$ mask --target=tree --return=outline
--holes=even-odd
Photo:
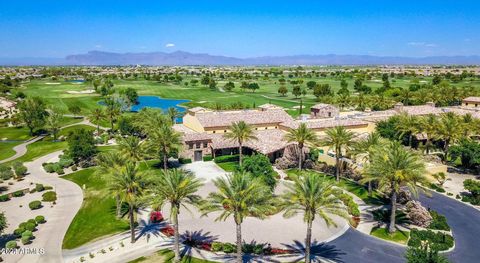
[[[240,168],[243,171],[250,173],[253,177],[257,177],[261,178],[263,182],[267,185],[274,191],[277,181],[275,177],[276,174],[272,167],[272,166],[268,157],[262,154],[254,154],[251,156],[249,156],[244,159]]]
[[[110,98],[106,98],[105,100],[106,108],[106,116],[110,123],[111,129],[113,132],[114,128],[114,124],[117,120],[117,119],[121,112],[121,105],[115,100]]]
[[[258,140],[254,133],[253,127],[243,121],[239,121],[232,124],[229,128],[229,132],[228,132],[223,135],[224,137],[225,138],[238,143],[239,151],[239,163],[240,167],[242,165],[243,145],[246,142],[252,140]]]
[[[306,85],[308,89],[312,89],[318,84],[314,81],[308,81],[306,84]]]
[[[0,212],[0,235],[2,235],[4,230],[7,228],[8,224],[7,225],[7,220],[4,212]]]
[[[331,96],[333,95],[333,90],[332,92],[331,88],[329,84],[317,84],[314,89],[313,93],[314,95],[317,99],[317,101],[320,97]]]
[[[206,75],[202,77],[200,83],[203,85],[208,86],[210,83],[210,77]]]
[[[337,182],[339,181],[341,161],[344,152],[348,150],[353,141],[354,136],[354,132],[348,131],[344,126],[338,126],[328,129],[325,133],[325,137],[322,141],[322,145],[331,147],[335,151],[335,155],[336,165],[335,174]]]
[[[144,146],[139,138],[135,136],[129,136],[127,137],[118,137],[117,140],[119,151],[125,159],[134,162],[138,162],[144,159],[145,155],[145,151]]]
[[[440,173],[436,173],[431,176],[437,181],[441,188],[443,185],[447,180],[448,179],[445,173],[443,172],[438,172]]]
[[[97,108],[93,110],[89,118],[96,123],[97,129],[97,135],[100,135],[100,121],[104,119],[105,118],[105,114],[103,110],[101,108]]]
[[[363,84],[361,79],[356,79],[354,82],[354,90],[358,92],[362,92],[362,88]]]
[[[301,87],[298,85],[294,85],[296,86],[293,86],[292,90],[292,94],[297,98],[301,95]]]
[[[257,90],[261,87],[258,85],[258,83],[253,82],[248,84],[248,89],[252,90],[252,92],[256,92],[254,91]]]
[[[278,93],[282,95],[280,96],[286,96],[286,95],[288,92],[288,90],[285,85],[280,85],[279,90],[278,88]]]
[[[89,131],[83,128],[79,128],[81,129],[76,129],[68,135],[67,141],[68,143],[68,148],[70,157],[77,163],[82,160],[87,160],[94,156],[97,152],[92,132]]]
[[[364,172],[364,177],[360,182],[377,181],[379,190],[389,196],[391,204],[390,222],[388,230],[391,233],[395,232],[395,219],[397,203],[397,197],[402,187],[408,187],[412,194],[418,195],[416,183],[421,182],[425,182],[425,165],[420,156],[413,152],[404,148],[399,142],[393,141],[375,151],[371,158],[370,163],[366,165]]]
[[[398,120],[396,127],[396,128],[399,132],[399,139],[403,138],[404,136],[408,136],[408,146],[412,146],[413,140],[413,136],[419,132],[419,123],[420,125],[419,118],[416,116],[407,114],[406,112],[402,112],[399,116],[397,120]]]
[[[230,92],[231,91],[235,88],[235,84],[231,81],[227,82],[224,86],[224,88],[225,90]]]
[[[206,215],[212,212],[221,211],[221,213],[216,219],[216,221],[225,221],[228,217],[233,217],[236,227],[236,235],[237,257],[236,262],[242,263],[242,235],[241,226],[245,218],[250,217],[256,217],[261,219],[265,218],[274,211],[275,207],[272,202],[273,198],[270,188],[263,183],[260,178],[253,178],[250,174],[243,172],[235,172],[232,174],[227,174],[226,177],[218,178],[213,181],[217,189],[217,192],[213,192],[208,195],[207,199],[202,207],[203,215]]]
[[[138,96],[139,98],[137,91],[133,88],[127,88],[124,92],[124,94],[128,104],[130,105],[134,105],[138,104]]]
[[[71,114],[72,112],[73,118],[76,118],[76,114],[77,115],[81,112],[81,108],[78,105],[74,104],[70,104],[72,105],[68,105],[68,110]]]
[[[33,136],[34,129],[43,127],[45,124],[45,120],[48,115],[44,102],[41,98],[37,97],[31,97],[33,98],[28,98],[24,100],[19,103],[19,116],[21,120],[25,123],[29,130],[29,134]]]
[[[57,136],[60,130],[61,126],[61,122],[63,119],[63,115],[56,110],[51,110],[49,115],[46,120],[46,125],[48,128],[53,137],[53,141],[55,141],[57,140]]]
[[[108,184],[110,191],[117,193],[120,198],[120,201],[128,205],[128,215],[130,223],[131,243],[135,243],[135,230],[134,232],[135,224],[135,212],[136,208],[140,207],[144,202],[142,198],[146,190],[148,189],[151,182],[148,178],[145,173],[139,171],[137,165],[128,161],[124,166],[120,167],[119,171],[118,176],[112,177]]]
[[[183,144],[181,139],[182,135],[171,127],[167,125],[162,125],[148,134],[147,143],[147,149],[152,152],[158,155],[163,162],[164,170],[166,171],[168,167],[168,159],[171,154],[175,154],[179,152]]]
[[[356,157],[361,159],[363,163],[369,163],[371,159],[373,154],[377,149],[377,148],[382,146],[385,142],[377,131],[369,134],[366,138],[354,142],[353,146],[351,150],[352,155]],[[368,190],[370,196],[372,192],[372,181],[368,181]]]
[[[103,152],[98,154],[95,159],[97,165],[96,174],[104,178],[108,182],[119,176],[119,172],[128,160],[118,151],[109,151],[107,152]],[[111,194],[115,197],[116,203],[116,214],[117,218],[121,218],[121,202],[120,197],[117,191],[112,191],[112,189],[109,189]]]
[[[197,179],[193,173],[183,170],[175,169],[163,172],[162,176],[156,177],[153,187],[153,191],[155,200],[154,202],[159,204],[159,208],[166,204],[170,204],[170,217],[174,226],[174,242],[175,262],[180,262],[179,242],[179,228],[178,217],[181,207],[188,210],[185,204],[196,206],[198,207],[201,203],[201,197],[195,194],[202,185],[201,180]]]
[[[430,147],[432,146],[432,140],[436,138],[437,134],[437,130],[439,125],[438,120],[436,116],[432,114],[430,114],[420,119],[419,131],[425,135],[426,139],[425,146],[426,150],[426,154],[429,154]]]
[[[462,139],[458,144],[453,146],[449,148],[449,155],[452,161],[454,161],[460,158],[461,164],[464,168],[470,169],[474,169],[480,165],[480,144],[475,141],[467,139]]]
[[[444,161],[448,161],[448,153],[449,147],[451,143],[454,143],[463,135],[461,122],[458,117],[452,112],[447,112],[441,116],[440,121],[440,126],[438,132],[438,137],[444,141]]]
[[[286,135],[285,133],[285,138],[289,143],[293,142],[297,143],[299,151],[298,153],[299,159],[298,169],[302,170],[303,156],[303,150],[304,146],[311,146],[315,145],[318,141],[318,137],[317,136],[313,130],[309,129],[305,123],[300,123],[300,124],[297,129],[289,129],[289,130]]]
[[[178,117],[179,119],[182,115],[180,111],[177,108],[173,107],[169,107],[166,112],[172,123],[175,124]]]
[[[303,216],[304,221],[307,225],[307,229],[305,247],[305,263],[311,263],[310,253],[311,247],[312,224],[317,216],[324,220],[328,227],[331,225],[336,226],[336,224],[330,215],[336,215],[346,219],[350,218],[346,209],[338,195],[339,191],[336,191],[335,184],[326,179],[325,176],[318,173],[311,173],[305,174],[303,173],[298,176],[292,176],[293,184],[286,184],[287,191],[282,196],[282,206],[285,210],[283,216],[289,218],[301,213]]]

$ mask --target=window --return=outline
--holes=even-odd
[[[206,142],[203,143],[203,148],[207,148],[208,147],[208,143]]]
[[[193,149],[193,143],[189,143],[189,149]]]
[[[201,147],[201,143],[199,141],[198,143],[197,141],[196,146],[197,149]]]
[[[226,131],[228,130],[224,130],[224,133],[228,132]]]
[[[213,131],[213,133],[216,133],[216,131]]]
[[[265,127],[265,130],[269,129],[267,128],[269,127]]]

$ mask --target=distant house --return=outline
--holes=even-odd
[[[476,107],[480,106],[480,97],[475,97],[471,96],[473,97],[468,97],[463,99],[462,102],[462,106],[467,107]]]
[[[311,110],[311,118],[330,118],[339,116],[339,109],[333,105],[321,103],[315,105],[311,107],[310,112]]]

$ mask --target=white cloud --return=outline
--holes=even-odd
[[[175,47],[175,44],[172,43],[168,43],[164,46],[167,48]]]
[[[406,44],[410,46],[423,47],[437,47],[438,45],[434,43],[418,42],[409,42]]]
[[[100,44],[97,44],[96,43],[95,48],[101,48],[104,47]]]

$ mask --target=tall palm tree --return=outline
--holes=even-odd
[[[117,118],[121,113],[121,105],[115,100],[110,98],[106,98],[108,99],[105,99],[106,109],[106,114],[105,114],[110,123],[111,128],[112,132],[114,128],[114,123],[116,122]]]
[[[337,182],[339,181],[340,173],[341,157],[343,156],[343,152],[347,151],[352,143],[354,138],[354,132],[348,131],[345,127],[341,126],[336,126],[325,131],[325,137],[322,141],[322,144],[331,148],[335,150],[336,168],[335,174]]]
[[[356,156],[356,158],[361,158],[362,162],[365,164],[369,163],[372,157],[373,153],[377,148],[382,146],[385,142],[378,132],[374,132],[369,134],[366,138],[356,141],[353,145],[351,152],[353,156]],[[370,196],[372,192],[372,181],[368,181],[368,192]]]
[[[299,154],[298,152],[299,159],[299,163],[298,167],[301,171],[302,167],[303,161],[303,148],[306,146],[310,146],[314,145],[318,142],[318,138],[315,132],[311,129],[309,129],[305,123],[301,123],[298,127],[297,129],[290,129],[285,135],[285,139],[289,142],[295,142],[298,144]]]
[[[148,188],[150,184],[149,180],[145,173],[139,171],[137,165],[131,162],[127,162],[124,166],[121,167],[117,176],[111,178],[112,180],[108,184],[111,191],[118,193],[122,202],[128,204],[128,215],[130,222],[131,243],[135,243],[135,212],[136,208],[140,206],[143,202],[143,196],[145,192]]]
[[[254,135],[254,131],[252,126],[248,124],[243,121],[239,121],[232,124],[229,128],[230,131],[224,134],[224,137],[233,141],[237,142],[239,146],[239,164],[241,167],[242,161],[242,156],[243,144],[248,141],[253,140],[258,140],[258,138]]]
[[[164,171],[166,171],[168,167],[168,158],[170,154],[174,153],[179,152],[182,146],[182,141],[180,133],[175,131],[171,126],[164,124],[155,130],[150,132],[148,136],[147,144],[147,148],[155,153],[160,155],[163,160]]]
[[[126,159],[131,161],[134,162],[138,162],[144,159],[145,155],[145,150],[141,141],[139,137],[133,136],[129,136],[127,137],[118,137],[117,142],[119,147],[119,151]]]
[[[175,262],[180,262],[179,241],[179,231],[178,216],[181,207],[182,207],[188,210],[187,204],[197,206],[199,206],[201,202],[201,197],[195,194],[203,184],[202,184],[201,180],[197,179],[193,173],[183,170],[173,169],[175,170],[164,171],[163,176],[157,177],[154,183],[153,190],[155,201],[161,207],[165,204],[170,204],[170,216],[173,222],[174,228],[174,242]]]
[[[270,188],[259,178],[253,178],[250,174],[243,172],[235,172],[223,178],[218,178],[214,180],[214,184],[219,192],[211,192],[202,207],[203,215],[217,211],[223,211],[216,219],[216,221],[225,221],[228,217],[233,217],[236,227],[237,262],[242,263],[242,236],[241,225],[246,217],[256,217],[262,219],[274,211],[275,207],[272,201],[272,194]]]
[[[455,143],[459,139],[460,139],[463,133],[462,128],[461,121],[455,113],[451,112],[447,112],[441,116],[440,121],[440,126],[438,132],[438,137],[444,141],[444,161],[447,161],[449,147],[451,143]]]
[[[426,171],[424,162],[415,152],[408,150],[398,142],[391,142],[383,147],[379,148],[374,153],[370,162],[365,169],[365,177],[360,182],[377,181],[378,183],[379,190],[388,195],[389,195],[391,203],[391,211],[389,228],[388,229],[390,233],[395,232],[395,221],[397,198],[401,188],[407,186],[413,194],[418,195],[416,183],[425,181],[424,175]]]
[[[103,110],[101,108],[97,108],[93,110],[90,116],[90,119],[96,123],[97,129],[97,133],[99,136],[100,132],[100,121],[104,119],[105,118],[105,114]]]
[[[134,121],[134,125],[141,130],[144,135],[147,135],[154,132],[160,127],[167,125],[171,127],[172,123],[167,115],[163,114],[162,110],[150,108],[144,108],[138,112]]]
[[[412,147],[413,137],[414,135],[419,132],[419,122],[418,117],[414,116],[415,115],[410,115],[405,112],[402,112],[399,116],[398,121],[399,119],[399,121],[396,128],[401,133],[399,134],[400,138],[402,138],[406,135],[408,134],[408,145]]]
[[[324,220],[328,227],[329,225],[337,226],[330,215],[337,215],[347,219],[349,218],[347,210],[338,196],[338,191],[335,191],[335,184],[325,178],[325,176],[318,173],[309,173],[292,176],[293,184],[286,184],[287,190],[282,196],[282,208],[285,208],[284,217],[289,218],[301,213],[307,226],[306,240],[305,245],[305,262],[308,263],[311,261],[310,257],[312,228],[312,224],[317,216]]]
[[[180,111],[178,111],[178,109],[174,107],[169,107],[166,112],[172,123],[174,124],[176,123],[176,119],[181,117],[182,115]]]
[[[463,137],[469,138],[471,135],[475,135],[478,131],[478,120],[474,118],[473,118],[472,114],[468,113],[464,115],[463,115],[461,119],[463,128]]]
[[[432,144],[432,140],[436,138],[437,136],[437,130],[439,125],[438,120],[436,116],[432,114],[428,114],[427,116],[421,118],[419,122],[419,131],[423,133],[426,137],[425,147],[426,153],[427,154],[429,154],[429,151]]]
[[[112,181],[114,178],[119,176],[119,172],[122,166],[124,166],[127,160],[123,156],[119,151],[111,151],[107,152],[101,153],[96,156],[97,169],[96,170],[97,175],[102,177],[108,182]],[[109,191],[115,199],[116,203],[116,214],[117,218],[121,218],[121,203],[120,196],[117,191]]]

